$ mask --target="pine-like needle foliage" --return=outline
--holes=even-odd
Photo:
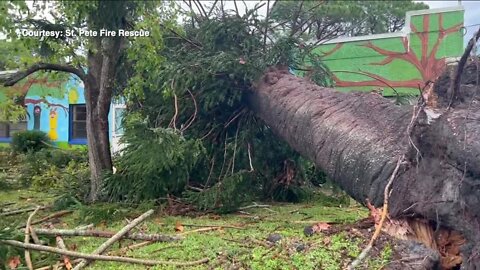
[[[163,46],[153,46],[144,42],[133,46],[130,57],[137,74],[131,79],[128,100],[129,110],[125,140],[129,146],[119,160],[120,176],[112,176],[107,192],[111,198],[125,198],[125,192],[115,189],[119,180],[129,191],[128,199],[141,198],[147,193],[154,197],[177,192],[191,186],[184,196],[201,208],[228,211],[253,198],[292,200],[298,200],[306,194],[301,187],[306,178],[300,167],[311,165],[300,161],[299,155],[272,134],[271,130],[249,111],[247,99],[253,84],[269,66],[299,67],[309,56],[309,48],[295,35],[274,33],[273,22],[257,15],[257,7],[241,16],[236,12],[214,7],[206,8],[203,14],[188,13],[191,17],[181,26],[157,21],[161,28],[157,39],[149,42],[163,41]],[[319,78],[318,83],[326,83],[328,78],[327,72],[318,61],[309,60],[314,66],[313,78]],[[129,124],[133,119],[143,125]]]

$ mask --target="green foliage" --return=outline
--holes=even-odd
[[[41,131],[35,130],[29,130],[27,131],[20,131],[13,134],[12,138],[11,147],[14,153],[19,153],[36,152],[44,148],[48,147],[49,138],[48,138],[47,134]]]
[[[134,136],[130,135],[127,146],[122,155],[118,157],[116,165],[117,170],[117,174],[108,174],[105,178],[104,192],[109,201],[123,200],[137,202],[137,201],[155,199],[170,194],[178,194],[183,191],[190,178],[190,173],[199,160],[204,154],[204,148],[199,140],[188,140],[174,130],[161,128],[147,129],[145,122],[131,115],[130,121],[130,126],[143,134]]]
[[[415,2],[410,0],[390,1],[369,1],[354,0],[350,1],[326,1],[321,3],[314,1],[280,1],[276,2],[271,14],[271,18],[276,22],[280,24],[280,31],[290,33],[295,32],[300,34],[305,40],[313,39],[320,40],[329,40],[341,36],[356,36],[400,31],[405,23],[405,16],[407,11],[423,9],[428,9],[428,5],[420,2]]]
[[[35,152],[31,152],[19,157],[21,165],[20,167],[21,181],[24,186],[32,185],[33,188],[38,191],[49,191],[50,193],[65,196],[71,196],[79,200],[85,200],[89,187],[88,183],[90,175],[88,167],[86,151],[81,149],[71,150],[67,150],[51,148],[45,148]]]
[[[117,174],[107,176],[107,193],[110,200],[134,200],[154,198],[169,193],[180,193],[186,184],[204,188],[204,193],[185,192],[187,199],[202,209],[215,209],[222,212],[230,211],[244,202],[256,198],[300,201],[309,197],[305,189],[300,188],[304,183],[299,156],[283,142],[278,140],[269,129],[247,109],[248,96],[255,82],[269,66],[299,67],[309,58],[313,68],[312,76],[318,84],[326,84],[328,77],[326,69],[310,54],[311,48],[300,43],[296,37],[276,36],[270,25],[253,9],[240,16],[229,11],[224,11],[214,7],[208,19],[198,14],[187,14],[192,17],[182,25],[172,23],[173,15],[159,21],[152,18],[145,19],[144,26],[154,29],[160,24],[164,30],[155,33],[156,38],[145,39],[135,43],[129,48],[128,57],[135,72],[126,91],[128,106],[127,118],[134,119],[126,122],[125,142],[128,146],[119,158]],[[182,154],[187,142],[202,144],[202,154],[184,170],[182,164],[168,163]],[[176,146],[160,144],[151,130],[170,130],[184,138],[185,142]],[[293,173],[288,176],[288,182],[275,181],[285,176],[285,160],[292,160]],[[164,171],[174,173],[182,170],[182,176],[169,179]],[[164,183],[172,183],[181,182],[173,187],[166,188]],[[171,157],[169,149],[175,149],[176,154]],[[163,131],[162,136],[170,136]]]

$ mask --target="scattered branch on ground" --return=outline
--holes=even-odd
[[[50,215],[41,219],[37,220],[32,222],[31,225],[37,225],[49,220],[67,215],[68,214],[73,213],[73,210],[63,210],[58,212],[57,212]],[[24,226],[26,225],[21,225],[15,228],[19,229],[26,227]]]
[[[460,59],[455,72],[455,75],[449,89],[450,95],[450,101],[448,107],[450,108],[454,100],[458,98],[462,75],[463,74],[463,70],[472,50],[476,44],[480,37],[480,29],[479,29],[469,42],[466,47],[464,52]]]
[[[65,263],[57,263],[59,264],[55,264],[55,266],[49,265],[35,269],[36,270],[47,270],[56,269],[53,267],[61,267],[66,266]],[[75,263],[73,264],[80,262],[81,259],[74,259],[76,260],[72,260],[71,263]]]
[[[63,250],[67,250],[66,246],[61,236],[56,236],[56,244],[58,248]],[[70,259],[67,255],[63,255],[63,264],[65,265],[66,269],[72,269],[72,265]]]
[[[206,224],[201,225],[195,224],[186,224],[182,223],[183,226],[190,227],[218,227],[225,228],[238,229],[242,230],[246,228],[238,226],[230,225],[224,225]]]
[[[125,253],[134,249],[139,248],[155,243],[154,241],[143,241],[145,242],[137,243],[133,244],[122,248],[119,250],[111,252],[107,255],[120,255],[125,254]]]
[[[184,232],[177,235],[183,236],[194,233],[199,232],[204,232],[217,230],[221,230],[223,228],[221,227],[208,227],[204,228],[201,228],[189,231]]]
[[[40,207],[37,207],[29,216],[26,223],[25,234],[25,241],[24,239],[25,244],[28,244],[30,241],[30,230],[29,230],[31,222],[33,217],[40,209]],[[25,252],[25,258],[26,264],[29,270],[33,270],[33,265],[31,260],[30,253],[28,249],[26,249]]]
[[[84,225],[79,226],[74,229],[75,230],[88,230],[93,228],[94,226],[93,222],[92,224]]]
[[[37,228],[35,230],[37,234],[44,235],[56,235],[72,237],[76,236],[97,237],[105,238],[109,238],[115,235],[114,232],[94,230],[89,229],[89,230],[76,229],[72,230],[66,229],[45,229]],[[127,233],[121,237],[123,239],[140,240],[148,241],[163,242],[170,242],[179,240],[181,239],[177,237],[158,234],[131,233]]]
[[[129,223],[114,235],[101,245],[94,251],[91,253],[94,255],[99,255],[106,251],[109,247],[119,240],[126,234],[131,230],[150,216],[155,212],[153,210],[149,210]],[[78,270],[82,269],[87,266],[90,262],[86,260],[82,260],[77,266],[75,266],[74,270]]]
[[[240,210],[245,210],[253,208],[269,208],[272,206],[270,205],[266,205],[266,204],[264,205],[258,204],[254,202],[252,205],[247,206],[238,208]],[[271,210],[270,208],[269,210]]]
[[[64,250],[47,246],[32,244],[26,244],[19,241],[11,240],[0,240],[0,243],[7,245],[25,249],[41,251],[74,257],[79,258],[91,260],[110,261],[122,262],[127,263],[147,265],[151,266],[158,265],[188,266],[191,266],[205,263],[209,261],[208,257],[196,261],[186,262],[162,261],[156,260],[140,259],[127,257],[111,256],[90,254],[82,253],[66,250]]]
[[[0,213],[0,216],[8,216],[20,214],[27,212],[31,212],[36,210],[38,208],[24,208],[26,209],[22,209],[14,210],[6,212]],[[49,206],[43,206],[38,210],[43,210],[49,208]]]

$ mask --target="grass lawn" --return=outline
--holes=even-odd
[[[191,216],[166,216],[161,206],[146,204],[133,208],[118,204],[108,204],[103,203],[90,206],[78,206],[73,213],[53,221],[55,228],[74,228],[80,225],[94,223],[95,229],[113,231],[119,230],[130,220],[150,208],[155,209],[155,214],[134,230],[149,233],[173,235],[215,225],[232,226],[239,228],[223,228],[202,232],[187,233],[182,240],[175,242],[152,244],[125,252],[118,255],[140,258],[169,261],[191,261],[208,258],[209,262],[201,265],[182,267],[163,265],[153,266],[148,269],[333,269],[342,269],[358,255],[372,233],[367,231],[362,233],[354,228],[347,229],[331,234],[316,233],[311,236],[304,235],[304,228],[318,221],[331,223],[333,227],[354,222],[367,216],[366,209],[355,204],[347,207],[327,207],[318,203],[302,204],[275,204],[268,208],[249,208],[245,212],[222,215],[210,214]],[[0,205],[9,202],[17,202],[14,206],[5,207],[16,208],[38,204],[50,204],[54,198],[44,193],[40,193],[30,190],[9,190],[0,192]],[[89,237],[64,237],[67,248],[80,252],[90,253],[106,239]],[[391,259],[391,247],[387,244],[383,244],[374,255],[364,262],[363,269],[379,269]],[[147,266],[98,261],[90,265],[90,269],[146,269]],[[36,268],[60,261],[60,256],[33,252],[33,261]],[[28,213],[3,218],[3,222],[15,224],[27,221]],[[134,244],[132,240],[122,240],[110,248],[108,252],[118,252],[119,248]],[[40,211],[34,220],[56,212],[52,209]],[[49,241],[51,246],[55,245],[54,237],[40,237]],[[274,236],[281,239],[274,243],[267,239]],[[183,226],[183,232],[176,232],[179,223]]]

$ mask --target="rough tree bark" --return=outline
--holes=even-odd
[[[480,90],[472,86],[463,86],[462,90],[468,102],[458,103],[447,111],[448,99],[448,79],[439,80],[438,85],[447,84],[436,89],[441,108],[427,108],[421,112],[414,126],[411,136],[407,136],[407,129],[412,119],[413,107],[397,105],[375,93],[344,93],[321,87],[290,74],[286,69],[269,69],[255,86],[249,97],[250,108],[280,137],[286,141],[296,150],[321,168],[352,197],[363,204],[367,198],[377,207],[383,204],[383,192],[389,177],[395,168],[399,156],[406,155],[406,162],[401,167],[393,184],[389,207],[389,216],[398,218],[415,216],[425,218],[440,226],[460,232],[468,240],[462,250],[463,261],[461,269],[480,269],[480,159],[480,102],[471,94]],[[410,137],[414,145],[410,144]]]

